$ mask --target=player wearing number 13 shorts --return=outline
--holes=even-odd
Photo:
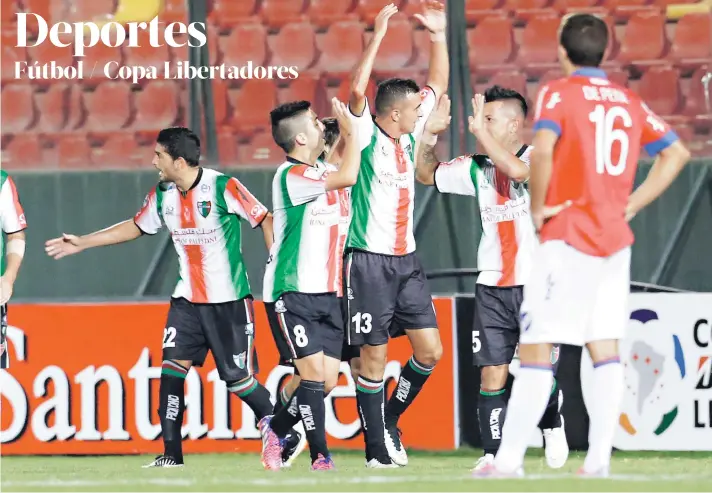
[[[608,42],[608,27],[602,19],[588,14],[577,14],[564,19],[560,32],[559,59],[566,77],[544,85],[537,98],[533,149],[530,160],[531,215],[541,243],[535,255],[536,261],[524,289],[520,318],[520,370],[514,383],[499,450],[493,465],[479,475],[520,475],[528,440],[544,411],[553,377],[549,354],[553,343],[587,346],[594,365],[591,393],[589,447],[585,462],[579,473],[584,476],[608,476],[613,439],[624,389],[623,371],[619,356],[618,341],[624,337],[628,318],[627,305],[631,251],[633,235],[628,222],[635,214],[658,197],[672,182],[689,158],[689,154],[673,131],[631,91],[610,81],[600,67]],[[656,160],[646,180],[631,194],[641,146]]]

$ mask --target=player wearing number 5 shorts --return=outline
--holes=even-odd
[[[607,24],[593,14],[576,14],[565,19],[559,33],[559,59],[566,77],[543,85],[537,98],[534,145],[531,157],[531,215],[541,243],[535,255],[536,260],[525,287],[521,310],[520,369],[514,383],[500,447],[493,464],[480,475],[493,476],[521,475],[528,440],[544,411],[552,381],[551,346],[557,343],[587,347],[594,365],[591,394],[589,444],[587,455],[579,475],[600,477],[608,475],[613,440],[620,413],[619,407],[624,391],[623,369],[619,357],[619,340],[623,339],[629,316],[627,302],[629,292],[632,233],[628,221],[640,210],[658,197],[672,182],[689,158],[688,152],[664,122],[649,110],[635,93],[608,80],[605,72],[598,68],[604,58],[609,38]],[[645,181],[632,193],[641,145],[651,155],[659,155]]]
[[[324,147],[324,128],[307,101],[286,103],[271,111],[272,131],[275,142],[285,151],[287,157],[274,176],[272,189],[275,239],[266,269],[263,287],[263,300],[273,304],[280,331],[272,331],[282,359],[292,361],[300,375],[300,384],[285,406],[275,415],[264,418],[259,424],[263,440],[262,461],[265,468],[275,470],[281,467],[286,435],[301,417],[310,447],[311,470],[326,470],[335,468],[326,442],[324,398],[336,385],[338,379],[344,330],[339,298],[340,284],[339,266],[343,255],[343,223],[348,221],[349,211],[346,189],[355,183],[360,166],[356,128],[349,119],[345,105],[334,98],[331,103],[346,145],[340,169],[318,159]]]
[[[524,143],[522,135],[528,109],[526,99],[515,90],[494,86],[487,89],[484,94],[476,94],[472,101],[473,116],[469,118],[469,130],[477,139],[485,154],[466,155],[441,164],[435,154],[435,136],[447,129],[450,118],[450,105],[446,98],[442,99],[437,109],[427,122],[417,158],[417,178],[422,184],[435,186],[439,192],[477,197],[483,230],[477,254],[477,264],[480,271],[476,286],[473,338],[474,364],[482,369],[477,411],[484,452],[475,465],[475,470],[480,470],[493,462],[501,440],[502,428],[507,411],[509,366],[514,356],[519,337],[519,318],[523,287],[529,275],[538,243],[529,212],[529,195],[526,184],[529,178],[529,157],[533,148]],[[544,434],[546,461],[551,468],[560,468],[566,463],[569,451],[560,410],[560,391],[555,381],[550,393],[547,411],[539,424]],[[551,353],[558,362],[558,347]]]
[[[10,365],[10,358],[7,337],[7,303],[13,294],[13,287],[19,271],[25,252],[25,231],[27,224],[24,211],[20,201],[14,181],[5,171],[0,170],[0,227],[3,235],[0,254],[1,269],[0,286],[0,369],[7,369]]]
[[[414,153],[425,123],[439,96],[447,92],[449,65],[446,37],[446,18],[441,1],[426,1],[416,18],[430,32],[431,54],[426,86],[421,89],[413,79],[391,78],[380,83],[372,106],[365,96],[374,60],[387,29],[388,19],[398,11],[393,4],[384,7],[376,19],[373,37],[354,73],[349,106],[352,119],[359,132],[362,168],[351,195],[352,215],[344,263],[346,319],[350,345],[361,346],[361,367],[357,385],[357,398],[366,440],[366,466],[372,468],[405,466],[409,460],[399,435],[398,420],[419,393],[442,355],[442,346],[431,295],[422,265],[417,257],[413,226],[415,189],[414,178]],[[397,386],[384,408],[384,374],[389,337],[408,336],[414,354],[403,367]]]
[[[200,140],[187,128],[168,128],[159,132],[152,165],[158,170],[159,183],[147,194],[142,207],[133,219],[82,237],[67,235],[47,242],[47,253],[57,259],[89,248],[110,245],[134,240],[145,234],[154,235],[165,226],[169,231],[179,259],[179,280],[172,296],[163,336],[163,358],[159,395],[159,413],[165,452],[145,467],[174,467],[183,465],[182,436],[185,379],[191,366],[202,366],[210,350],[214,359],[220,379],[226,383],[228,389],[248,404],[258,419],[269,414],[272,408],[269,391],[254,378],[257,368],[254,353],[255,326],[251,291],[240,249],[241,221],[246,221],[253,229],[261,226],[268,249],[272,242],[272,219],[267,210],[237,179],[200,166]]]

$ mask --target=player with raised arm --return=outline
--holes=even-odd
[[[7,304],[13,293],[14,284],[23,260],[26,245],[25,232],[27,225],[25,215],[14,181],[5,171],[0,170],[0,227],[4,237],[2,243],[5,252],[0,252],[0,347],[0,370],[9,368],[10,359],[7,341]]]
[[[310,447],[312,470],[329,470],[335,467],[326,443],[324,398],[337,385],[344,330],[340,301],[337,295],[342,289],[339,268],[343,255],[343,223],[348,221],[348,198],[344,190],[356,182],[360,166],[357,130],[349,118],[346,106],[335,98],[332,103],[345,144],[343,161],[340,168],[319,160],[324,145],[323,126],[306,100],[284,104],[271,111],[272,132],[275,142],[287,153],[287,159],[278,169],[273,180],[273,203],[275,239],[265,273],[263,295],[264,301],[272,303],[281,330],[273,333],[281,358],[292,361],[299,372],[299,386],[288,402],[277,415],[264,417],[259,424],[263,439],[262,462],[267,469],[276,470],[282,467],[283,438],[301,416]]]
[[[530,277],[525,287],[520,319],[521,333],[519,351],[521,366],[514,383],[500,447],[493,464],[479,471],[478,476],[518,476],[523,474],[523,461],[529,437],[544,411],[552,383],[551,346],[555,343],[586,346],[594,364],[593,393],[590,409],[589,449],[580,476],[606,477],[609,472],[612,444],[624,388],[623,372],[619,355],[619,340],[624,337],[628,317],[627,302],[629,293],[631,246],[634,238],[627,221],[666,190],[689,159],[689,154],[673,131],[630,90],[609,81],[600,66],[608,43],[608,30],[604,21],[590,14],[576,14],[564,20],[560,35],[559,58],[566,77],[544,85],[538,94],[530,181],[532,218],[541,241]],[[657,158],[645,181],[631,195],[641,146]]]
[[[258,419],[268,415],[272,408],[269,391],[255,379],[256,369],[253,347],[255,336],[253,302],[245,265],[240,251],[241,220],[247,221],[253,229],[261,225],[267,247],[271,247],[273,239],[271,214],[237,179],[200,166],[200,140],[190,129],[177,127],[164,129],[158,134],[153,164],[158,171],[159,182],[146,197],[142,207],[135,217],[103,230],[84,236],[66,235],[46,242],[46,253],[57,259],[96,247],[112,245],[137,239],[144,234],[154,235],[165,225],[171,235],[179,260],[179,280],[172,296],[163,338],[163,359],[160,384],[159,413],[165,452],[145,467],[174,467],[183,465],[181,429],[185,407],[184,398],[184,381],[191,366],[202,366],[209,350],[212,354],[221,380],[225,381],[228,389],[248,404]]]
[[[354,73],[349,108],[359,135],[362,165],[358,180],[352,191],[352,219],[346,246],[344,281],[347,289],[345,299],[349,344],[361,347],[361,366],[357,384],[357,398],[366,440],[366,467],[381,468],[407,464],[408,458],[399,436],[398,420],[419,393],[442,355],[442,347],[431,295],[422,266],[415,252],[416,246],[413,232],[414,186],[414,158],[416,143],[437,100],[448,88],[449,64],[446,40],[446,18],[442,2],[427,0],[417,18],[431,33],[431,55],[427,85],[421,90],[414,80],[396,78],[382,81],[378,86],[373,108],[368,103],[365,94],[376,55],[387,30],[388,20],[399,10],[392,4],[384,7],[376,18],[373,37]],[[407,335],[413,349],[413,355],[403,368],[395,391],[384,407],[384,375],[389,337],[397,337]]]
[[[509,366],[514,356],[519,339],[519,316],[523,289],[534,261],[534,252],[538,243],[529,212],[529,195],[526,184],[529,178],[529,158],[533,148],[524,143],[522,134],[528,111],[526,99],[516,91],[493,85],[482,94],[476,94],[472,101],[473,115],[469,117],[469,130],[477,139],[485,153],[461,156],[445,163],[440,162],[435,155],[436,137],[450,125],[450,101],[444,96],[426,124],[424,134],[417,147],[416,178],[425,185],[434,185],[439,192],[477,197],[483,230],[477,254],[478,276],[475,293],[475,308],[473,334],[475,343],[473,361],[481,370],[481,383],[477,410],[484,454],[476,463],[475,471],[492,463],[500,444],[502,427],[507,411]],[[545,413],[539,425],[543,432],[547,464],[553,468],[560,468],[565,464],[569,451],[560,411],[558,386],[554,380]],[[559,347],[552,350],[552,361],[558,366]]]

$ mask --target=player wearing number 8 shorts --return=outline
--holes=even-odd
[[[299,386],[285,406],[276,415],[267,417],[259,423],[263,439],[262,462],[265,467],[272,470],[281,468],[286,433],[302,418],[310,448],[312,470],[326,470],[335,468],[326,443],[324,398],[337,383],[343,342],[343,321],[339,297],[341,278],[339,272],[343,251],[345,227],[349,218],[348,198],[345,189],[355,184],[360,166],[356,135],[344,104],[335,99],[331,102],[345,143],[343,161],[340,168],[318,159],[324,147],[324,127],[306,100],[284,104],[271,111],[272,131],[275,142],[287,153],[287,159],[278,169],[273,180],[273,211],[275,218],[275,238],[266,269],[263,287],[264,302],[274,303],[274,313],[279,329],[273,332],[282,360],[292,360],[300,375]]]

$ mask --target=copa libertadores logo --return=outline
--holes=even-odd
[[[165,60],[162,66],[125,65],[119,60],[86,62],[87,50],[98,45],[129,50],[143,47],[147,44],[154,48],[166,46],[176,49],[187,47],[200,47],[205,45],[208,39],[205,24],[196,22],[188,24],[177,22],[166,24],[155,17],[148,22],[130,22],[126,23],[110,22],[98,24],[94,22],[57,22],[50,25],[43,17],[35,13],[17,13],[17,47],[31,49],[49,43],[57,47],[72,49],[73,58],[70,64],[53,61],[44,62],[21,60],[15,62],[14,75],[16,79],[46,80],[57,79],[73,80],[103,76],[109,79],[130,80],[135,83],[145,79],[296,79],[299,75],[297,66],[263,66],[249,62],[240,66],[226,64],[214,65],[192,66],[188,60]]]

